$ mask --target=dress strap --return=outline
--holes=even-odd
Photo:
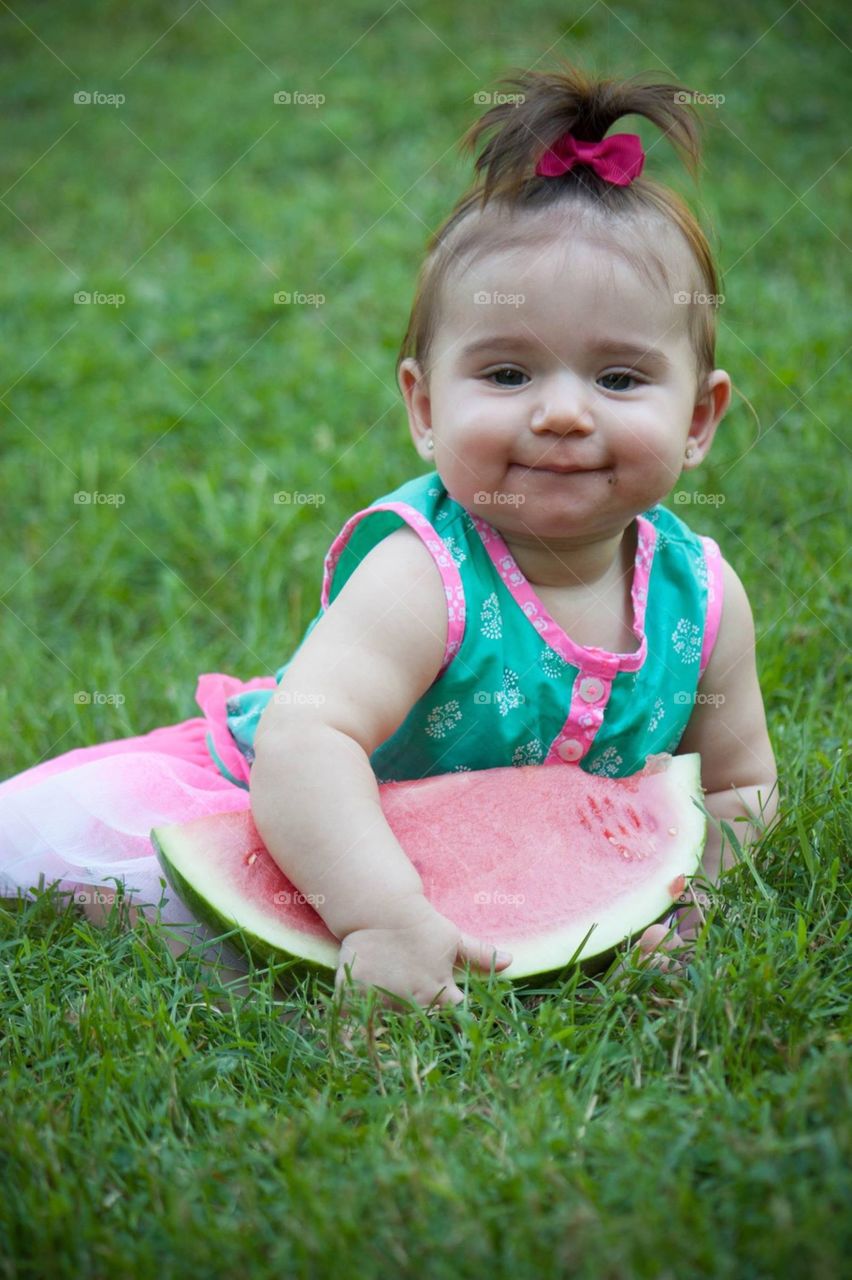
[[[699,680],[708,665],[717,637],[721,618],[723,598],[723,562],[718,544],[708,535],[699,535],[702,543],[707,573],[707,605],[699,672]]]
[[[460,573],[444,541],[430,521],[411,504],[399,501],[374,504],[358,512],[348,519],[330,547],[325,560],[321,599],[322,609],[327,609],[331,601],[332,580],[339,561],[350,544],[354,533],[366,518],[380,512],[390,512],[402,519],[421,539],[432,557],[441,576],[448,605],[448,624],[445,650],[439,675],[442,675],[460,648],[465,628],[464,592]],[[374,545],[382,539],[378,536]]]

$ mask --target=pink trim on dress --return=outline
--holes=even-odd
[[[583,646],[575,643],[552,617],[526,578],[497,530],[480,517],[471,517],[484,545],[503,581],[525,615],[547,643],[567,662],[580,668],[583,676],[595,676],[611,680],[618,671],[635,671],[642,667],[647,655],[647,638],[643,627],[648,595],[648,584],[658,535],[653,524],[642,516],[637,515],[637,545],[631,594],[633,609],[632,631],[641,645],[634,653],[613,653],[594,646]]]
[[[699,672],[699,680],[703,674],[710,658],[718,633],[721,618],[723,598],[723,563],[720,550],[716,542],[709,536],[699,535],[704,549],[705,562],[707,570],[707,603],[704,633]]]
[[[604,712],[612,690],[612,680],[589,675],[580,669],[575,679],[569,712],[565,722],[552,743],[544,763],[576,763],[588,753],[603,722]]]
[[[368,515],[376,511],[387,510],[395,512],[418,534],[431,555],[441,575],[448,607],[448,629],[444,655],[439,675],[443,674],[452,659],[460,649],[465,628],[465,599],[460,573],[444,541],[427,518],[409,504],[400,502],[374,504],[349,518],[332,544],[325,559],[321,599],[323,610],[329,608],[329,596],[333,573],[355,525]]]

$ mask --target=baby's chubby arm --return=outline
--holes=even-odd
[[[492,949],[464,936],[426,900],[421,880],[384,818],[370,756],[400,725],[417,699],[430,687],[441,668],[447,636],[447,606],[441,575],[417,534],[405,526],[382,540],[363,560],[291,660],[274,697],[262,713],[255,736],[255,757],[249,779],[254,822],[274,859],[303,894],[309,896],[332,933],[342,941],[338,986],[342,983],[342,966],[357,957],[352,977],[428,1004],[443,990],[439,1003],[457,1003],[462,997],[451,976],[457,956],[489,969]]]
[[[699,697],[677,753],[700,752],[705,806],[715,819],[727,821],[742,846],[756,840],[763,826],[771,824],[778,807],[777,770],[768,732],[756,665],[754,621],[745,589],[732,567],[723,561],[723,605],[718,637],[698,689]],[[715,885],[721,872],[735,864],[736,857],[726,844],[723,858],[721,831],[708,822],[707,842],[703,859],[703,875]],[[677,932],[687,939],[700,923],[700,914],[696,911],[681,917]],[[748,818],[750,810],[760,822],[735,822],[734,818]]]

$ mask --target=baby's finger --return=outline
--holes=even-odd
[[[341,1002],[341,1008],[346,1008],[347,1012],[351,1012],[351,998],[355,991],[363,990],[364,986],[363,982],[351,972],[354,958],[351,952],[345,963],[339,963],[335,973],[334,986],[335,997]]]
[[[639,965],[649,964],[660,968],[663,973],[680,972],[685,968],[685,943],[676,931],[669,937],[669,926],[661,924],[655,924],[648,927],[639,938]]]
[[[679,936],[684,942],[692,940],[700,931],[706,919],[700,908],[692,908],[688,906],[682,906],[672,912],[666,921],[668,927],[675,926],[675,936]]]
[[[351,971],[346,969],[343,965],[339,965],[335,973],[334,988],[336,993],[341,991],[351,984],[354,984],[355,980],[351,975]]]
[[[506,968],[512,961],[513,957],[511,953],[495,947],[493,943],[488,943],[467,934],[461,934],[458,947],[457,958],[459,963],[468,963],[489,973],[493,964],[496,971]]]
[[[429,1004],[430,1010],[441,1008],[448,1008],[455,1007],[464,1003],[466,998],[464,993],[457,985],[454,981],[450,981],[445,987],[440,990]]]

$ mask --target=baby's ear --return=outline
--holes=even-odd
[[[402,361],[398,370],[398,382],[405,401],[413,441],[418,452],[425,460],[433,460],[433,455],[426,450],[425,443],[431,432],[432,423],[431,412],[431,401],[427,376],[418,361],[409,357]]]
[[[710,451],[718,425],[729,407],[731,398],[731,379],[724,370],[714,370],[705,380],[694,405],[687,444],[687,448],[692,447],[691,452],[684,462],[684,469],[696,467]]]

